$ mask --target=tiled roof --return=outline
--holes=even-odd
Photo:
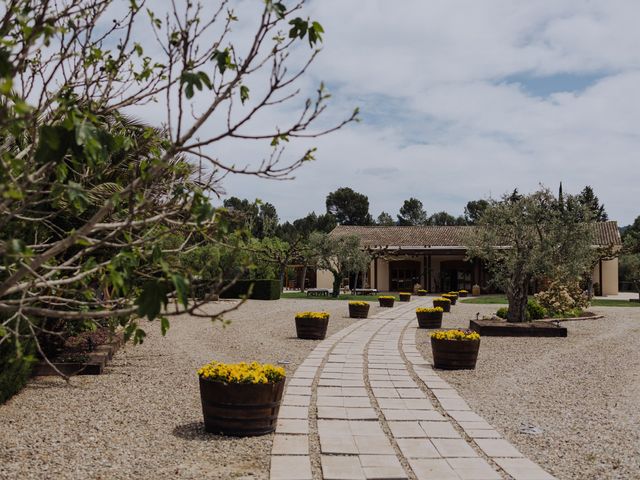
[[[368,247],[398,246],[403,247],[435,247],[464,248],[466,235],[472,235],[476,227],[470,226],[353,226],[339,225],[332,231],[330,235],[339,236],[355,235],[359,237],[363,246]],[[596,245],[601,246],[612,246],[621,245],[621,240],[616,221],[600,222],[594,224]]]

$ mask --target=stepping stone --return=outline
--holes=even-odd
[[[497,472],[482,458],[452,458],[446,460],[462,480],[501,480],[501,475]]]
[[[450,465],[443,459],[409,459],[409,463],[418,480],[460,480],[460,478]]]
[[[384,455],[393,455],[395,459],[395,453],[391,444],[385,435],[381,434],[382,435],[366,435],[368,436],[358,435],[353,437],[359,454]]]
[[[310,460],[308,456],[271,456],[270,480],[312,480],[311,465]]]
[[[284,435],[276,434],[274,438],[272,450],[272,455],[309,455],[309,438],[305,435]]]
[[[352,456],[322,455],[321,459],[322,471],[324,480],[366,480],[366,478],[358,456]]]
[[[442,457],[478,457],[478,455],[468,443],[462,439],[432,439],[432,442]]]
[[[303,406],[308,407],[310,404],[311,396],[293,395],[285,395],[283,399],[282,404],[284,406],[290,405],[291,406]]]
[[[308,407],[299,406],[295,406],[285,405],[280,408],[279,413],[279,418],[284,419],[307,419],[308,417],[309,411]]]
[[[502,439],[483,439],[479,438],[474,441],[489,457],[523,457],[523,455],[510,443],[506,440]]]
[[[389,421],[388,425],[392,433],[395,438],[426,438],[426,434],[417,421],[412,422],[408,421]]]
[[[407,458],[440,458],[440,455],[433,444],[427,439],[414,439],[402,438],[396,440],[397,443],[403,455]]]
[[[445,421],[445,418],[441,414],[434,410],[391,409],[383,409],[383,414],[388,421],[418,421],[422,420],[439,421]]]
[[[348,423],[351,434],[355,436],[383,436],[385,435],[379,423],[378,422],[360,421],[350,421]]]
[[[461,438],[460,434],[457,432],[449,422],[435,421],[424,421],[419,423],[429,438],[453,438],[457,439]]]
[[[510,475],[516,480],[555,480],[555,478],[533,462],[525,458],[495,458],[494,461]]]
[[[320,442],[320,449],[323,454],[357,454],[359,453],[353,437],[349,435],[321,435],[319,436]]]
[[[401,480],[409,478],[395,455],[392,454],[388,455],[360,455],[360,461],[367,479],[376,480]]]
[[[309,434],[309,425],[308,420],[296,419],[279,419],[276,426],[276,433],[289,434]]]

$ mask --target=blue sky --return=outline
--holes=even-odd
[[[317,161],[298,169],[292,181],[270,181],[228,176],[224,184],[227,194],[275,203],[282,219],[296,219],[313,210],[323,212],[326,194],[344,185],[368,195],[374,217],[384,210],[395,215],[406,198],[419,197],[429,214],[443,210],[460,215],[467,201],[514,190],[534,191],[541,183],[555,190],[561,180],[566,192],[574,193],[591,184],[612,218],[625,226],[640,214],[636,199],[640,198],[640,184],[636,166],[640,143],[637,126],[640,122],[640,43],[640,2],[616,0],[601,2],[536,0],[461,0],[457,1],[407,0],[398,3],[380,0],[310,0],[304,13],[321,22],[326,32],[322,52],[300,85],[303,93],[311,94],[322,80],[333,94],[324,122],[325,126],[349,115],[354,107],[360,107],[362,121],[323,138],[291,143],[288,154],[292,159],[310,145],[318,146]],[[217,152],[239,164],[254,164],[268,155],[268,144],[244,143],[219,145]],[[240,23],[235,27],[237,35],[249,35],[256,18],[253,0],[238,0]],[[302,105],[303,97],[269,115],[262,115],[257,124],[267,127],[282,124]]]

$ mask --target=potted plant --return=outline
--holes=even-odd
[[[325,312],[298,312],[295,317],[296,330],[298,338],[307,339],[321,340],[325,338],[329,317],[329,313]]]
[[[441,328],[442,324],[443,310],[441,307],[435,307],[431,308],[425,307],[421,307],[416,309],[416,314],[418,322],[419,328],[429,328],[427,329]]]
[[[421,289],[417,290],[417,295],[420,296],[426,296],[428,292],[428,291],[424,289]]]
[[[394,306],[395,298],[394,296],[386,295],[382,295],[378,297],[380,307],[392,307]]]
[[[452,301],[448,298],[441,297],[437,297],[433,299],[433,306],[436,307],[440,307],[442,308],[444,312],[450,312],[451,302]]]
[[[448,293],[444,294],[441,295],[441,296],[450,300],[451,301],[451,305],[455,305],[457,301],[458,297],[458,295],[451,292]]]
[[[433,332],[431,335],[431,341],[434,364],[434,368],[445,369],[475,369],[480,343],[480,336],[476,331],[468,330],[453,329]]]
[[[368,313],[370,308],[370,303],[363,301],[349,301],[348,305],[349,311],[349,318],[361,318],[365,319],[368,317]]]
[[[409,292],[400,292],[399,294],[399,298],[400,302],[409,302],[411,299],[411,293]]]
[[[462,289],[457,292],[459,297],[463,298],[464,297],[468,297],[468,293],[470,293],[466,290]]]
[[[227,364],[214,361],[198,369],[201,399],[206,432],[236,436],[252,436],[274,432],[285,383],[285,371],[282,367],[254,362],[248,363]]]

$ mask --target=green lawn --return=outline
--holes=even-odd
[[[327,296],[307,296],[307,294],[302,292],[285,292],[281,294],[281,298],[311,299],[334,300],[351,300],[368,301],[377,302],[378,300],[377,295],[360,295],[342,294],[337,297]],[[399,297],[395,296],[396,300],[399,301]]]
[[[508,304],[506,296],[502,295],[484,295],[484,296],[468,298],[459,300],[463,303],[478,304]],[[600,299],[595,299],[591,302],[592,306],[611,307],[640,307],[640,303],[636,302],[630,302],[626,300]]]

